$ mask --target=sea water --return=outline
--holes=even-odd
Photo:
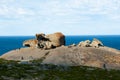
[[[92,42],[93,38],[96,38],[103,42],[104,45],[107,46],[118,49],[120,50],[120,35],[115,35],[107,36],[103,35],[105,36],[67,36],[65,37],[66,43],[66,45],[77,44],[81,41],[87,40],[91,40]],[[24,43],[22,42],[29,39],[33,39],[36,37],[32,36],[1,36],[0,39],[0,55],[1,55],[11,50],[17,49],[23,47],[22,43]]]

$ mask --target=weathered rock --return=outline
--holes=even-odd
[[[79,47],[77,46],[69,48],[66,46],[60,46],[62,47],[58,47],[54,49],[44,50],[43,50],[36,48],[24,48],[16,50],[14,50],[2,55],[1,58],[7,59],[10,60],[31,60],[31,56],[33,60],[34,59],[40,59],[44,57],[43,62],[42,60],[42,64],[52,64],[59,65],[76,66],[81,66],[79,65],[88,66],[97,67],[101,68],[120,69],[120,51],[112,48],[106,47],[101,47],[97,48],[91,47]]]
[[[104,46],[102,42],[99,40],[95,38],[94,38],[91,44],[89,45],[92,47],[96,47],[97,48],[102,46],[103,47]]]
[[[23,46],[33,47],[37,47],[41,49],[50,49],[64,45],[65,45],[65,37],[62,33],[58,32],[57,32],[53,34],[50,34],[46,35],[42,33],[38,34],[36,34],[36,39],[28,40],[27,40],[23,42]]]
[[[0,57],[1,58],[3,58],[9,60],[24,60],[28,61],[32,59],[37,59],[42,58],[45,54],[49,52],[49,50],[43,50],[36,48],[30,47],[26,47],[28,48],[23,48],[10,51],[11,52],[6,53],[1,56]]]
[[[53,41],[53,45],[57,47],[63,45],[65,45],[65,37],[61,32],[57,32],[53,34],[49,34],[44,37],[48,38],[52,43]]]
[[[45,35],[43,34],[36,34],[36,37],[38,41],[38,46],[41,48],[45,49],[49,49],[54,47],[58,47],[64,45],[65,45],[65,37],[62,33],[58,32],[57,33]]]
[[[82,41],[77,45],[80,47],[93,47],[97,48],[102,47],[104,46],[102,42],[99,40],[95,38],[94,38],[92,42],[90,40]]]
[[[34,39],[29,39],[31,40],[26,40],[23,42],[23,46],[32,47],[37,47],[38,45],[38,40]]]
[[[90,40],[85,40],[87,41],[81,41],[78,45],[78,46],[83,47],[90,47],[91,40],[90,42]]]
[[[72,44],[67,47],[69,48],[77,46],[75,45],[77,44]]]
[[[36,34],[36,39],[39,41],[49,41],[49,39],[45,37],[45,34],[43,33],[39,33],[41,34]]]
[[[65,37],[62,33],[58,32],[57,33],[46,35],[42,33],[40,34],[36,34],[36,39],[33,39],[24,41],[23,45],[26,46],[31,46],[28,48],[23,48],[15,50],[13,50],[0,56],[0,58],[3,58],[9,60],[16,60],[27,61],[31,60],[38,59],[42,60],[42,64],[52,64],[59,65],[76,66],[81,66],[79,65],[88,66],[103,68],[118,69],[120,69],[120,50],[112,49],[114,48],[104,47],[100,47],[103,46],[103,43],[97,39],[93,39],[93,41],[91,42],[88,40],[80,42],[77,46],[75,44],[68,46],[63,46],[61,45],[65,45]],[[50,49],[53,48],[56,47],[55,49]],[[35,47],[40,47],[38,48]],[[61,47],[58,47],[59,46]],[[46,49],[48,50],[45,50]]]
[[[49,49],[54,48],[53,43],[49,41],[39,41],[38,44],[39,48],[44,49]]]

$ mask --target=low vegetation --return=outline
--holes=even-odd
[[[120,75],[119,77],[120,70],[109,70],[97,68],[82,66],[74,66],[70,67],[66,66],[60,66],[59,64],[59,66],[48,64],[50,65],[46,64],[42,64],[38,61],[40,60],[35,60],[30,62],[26,64],[27,63],[20,63],[19,61],[15,61],[0,59],[0,80],[120,80]]]

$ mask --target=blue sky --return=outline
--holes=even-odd
[[[37,33],[44,33],[49,34],[47,33],[61,32],[65,34],[66,35],[120,35],[120,0],[0,0],[0,36],[13,35],[33,35]]]

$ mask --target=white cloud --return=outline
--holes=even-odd
[[[28,16],[28,15],[34,15],[34,12],[32,10],[23,7],[25,7],[19,6],[19,5],[17,6],[17,5],[14,5],[16,3],[15,0],[10,0],[10,1],[6,0],[5,1],[0,1],[0,17],[11,18],[12,19],[12,18],[21,18],[23,16],[25,17],[25,16]],[[12,5],[13,4],[13,5]]]
[[[67,16],[76,15],[77,13],[77,17],[79,13],[80,17],[82,15],[94,15],[96,14],[106,16],[106,18],[108,17],[112,19],[114,15],[111,14],[115,14],[115,16],[119,16],[120,14],[120,10],[119,12],[120,6],[120,0],[64,0],[66,1],[60,0],[59,0],[41,1],[43,2],[39,1],[36,1],[36,0],[33,2],[38,2],[40,4],[36,4],[38,6],[34,6],[36,5],[34,4],[33,6],[32,3],[28,2],[27,3],[30,3],[31,5],[27,5],[27,7],[23,7],[21,3],[20,4],[16,3],[19,1],[13,0],[3,0],[5,1],[0,1],[0,15],[16,17],[21,16],[33,15],[42,16]],[[25,3],[27,2],[25,1],[23,2]],[[14,4],[18,4],[16,5],[14,5]],[[20,0],[22,1],[24,0]],[[11,4],[12,4],[13,4],[12,6]],[[32,8],[34,9],[31,9]]]
[[[16,13],[20,14],[21,15],[27,14],[27,11],[22,8],[18,8],[16,11]]]
[[[71,12],[69,13],[73,13],[72,12],[77,14],[81,14],[80,15],[82,14],[93,15],[91,14],[95,15],[93,14],[105,15],[109,15],[110,13],[110,15],[115,13],[119,13],[116,15],[120,15],[120,10],[119,12],[120,6],[120,0],[69,0],[67,4],[66,2],[67,8],[71,9]],[[113,16],[108,16],[110,17],[114,16],[112,15]]]
[[[0,0],[0,21],[1,21],[5,24],[0,24],[7,27],[8,26],[14,26],[16,27],[17,25],[25,27],[23,31],[28,29],[29,26],[33,28],[29,28],[32,33],[32,30],[37,31],[44,31],[48,32],[44,29],[47,29],[51,31],[55,31],[53,30],[56,29],[56,26],[61,27],[60,29],[61,31],[64,30],[65,26],[68,28],[70,26],[79,27],[79,25],[82,25],[83,27],[88,26],[99,26],[94,24],[97,24],[97,21],[104,22],[105,20],[112,21],[119,21],[120,17],[120,0]],[[6,21],[8,24],[5,25]],[[98,19],[102,18],[101,19],[101,20]],[[5,17],[5,21],[4,19]],[[109,23],[108,21],[107,23]],[[27,25],[28,27],[26,27]],[[110,23],[111,25],[111,22]],[[108,26],[107,27],[108,29]]]

